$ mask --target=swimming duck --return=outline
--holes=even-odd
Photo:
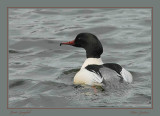
[[[118,64],[114,63],[103,63],[101,57],[102,52],[103,54],[103,48],[101,43],[97,37],[93,34],[89,33],[79,33],[73,41],[65,42],[60,43],[60,47],[62,45],[70,45],[75,47],[84,48],[86,52],[86,59],[81,67],[81,68],[76,74],[74,77],[74,84],[84,84],[93,86],[96,85],[106,85],[107,80],[108,81],[113,82],[115,81],[121,83],[125,82],[126,83],[131,83],[133,79],[132,74],[124,68]]]

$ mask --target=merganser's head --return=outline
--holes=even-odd
[[[67,42],[64,42],[60,43],[60,47],[62,45],[70,45],[72,46],[84,48],[86,50],[86,54],[87,58],[100,58],[100,57],[103,52],[103,48],[101,43],[96,36],[90,33],[81,33],[77,35],[75,39],[75,40]]]

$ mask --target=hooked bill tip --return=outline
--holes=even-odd
[[[64,43],[60,43],[60,46],[64,45],[62,44]]]

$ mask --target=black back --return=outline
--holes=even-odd
[[[122,68],[119,64],[113,63],[105,63],[107,64],[103,64],[103,66],[111,69],[115,71],[116,71],[119,75],[122,70]]]

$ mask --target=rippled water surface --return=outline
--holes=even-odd
[[[71,108],[80,107],[84,108],[103,107],[151,107],[151,82],[152,80],[151,71],[151,9],[113,9],[109,8],[101,9],[92,9],[88,8],[82,9],[58,9],[54,8],[52,9],[48,8],[44,9],[37,8],[29,9],[10,9],[9,10],[9,107],[16,108],[21,108],[25,107],[34,108],[44,107],[55,108]],[[89,32],[95,34],[100,40],[103,46],[104,51],[102,57],[103,63],[112,62],[120,64],[133,74],[133,83],[126,87],[118,88],[112,87],[106,91],[104,91],[98,88],[94,89],[89,86],[77,86],[73,84],[73,77],[80,68],[86,58],[84,49],[76,48],[69,46],[59,46],[60,42],[73,40],[77,34],[82,32]]]

